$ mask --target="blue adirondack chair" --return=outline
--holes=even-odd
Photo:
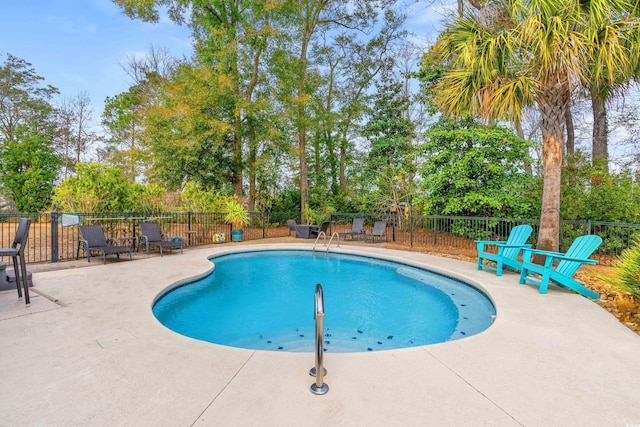
[[[478,240],[476,241],[478,256],[477,269],[488,268],[496,271],[496,276],[501,276],[504,266],[508,267],[515,270],[520,270],[522,264],[516,259],[523,248],[531,247],[531,245],[526,243],[532,232],[532,227],[525,224],[514,227],[509,234],[507,241],[500,241]],[[497,247],[497,253],[486,252],[485,247],[493,245]],[[496,263],[496,267],[483,264],[484,259],[492,261]]]
[[[587,235],[576,238],[566,253],[559,253],[533,249],[523,249],[523,261],[520,279],[521,284],[529,282],[539,286],[541,295],[547,292],[549,280],[552,280],[561,286],[569,288],[584,296],[595,299],[599,298],[598,294],[586,288],[581,284],[573,279],[575,272],[584,264],[597,264],[596,260],[589,259],[589,256],[598,248],[602,241],[601,237],[594,235]],[[534,254],[542,255],[546,257],[544,265],[533,264],[530,257]],[[538,274],[542,277],[539,281],[530,277],[529,274]],[[553,264],[555,260],[561,260],[554,269]]]

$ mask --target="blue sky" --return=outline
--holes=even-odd
[[[3,2],[0,18],[0,61],[4,62],[7,52],[31,63],[38,74],[45,78],[45,82],[60,89],[60,98],[73,98],[81,92],[87,92],[93,101],[94,117],[98,122],[103,109],[105,98],[127,90],[131,83],[119,64],[126,64],[128,55],[142,54],[148,52],[151,45],[166,48],[175,55],[189,54],[191,50],[190,33],[187,27],[175,26],[166,16],[157,24],[150,24],[127,18],[111,0],[9,0]]]
[[[190,55],[191,49],[190,31],[187,27],[174,25],[165,15],[156,25],[127,18],[111,0],[4,0],[0,14],[0,61],[4,62],[7,52],[31,63],[38,74],[45,78],[45,82],[59,89],[60,93],[54,104],[65,98],[75,98],[80,92],[86,92],[92,100],[94,123],[99,123],[103,110],[105,98],[127,90],[131,82],[119,64],[126,64],[128,56],[148,53],[151,46],[168,49],[175,56]],[[434,31],[444,12],[452,6],[427,9],[425,5],[432,2],[424,0],[413,4],[406,10],[408,17],[408,27],[420,38]],[[453,0],[449,4],[456,4]]]

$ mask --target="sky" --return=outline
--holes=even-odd
[[[149,52],[151,46],[166,49],[175,56],[190,55],[192,51],[190,33],[186,26],[178,26],[171,22],[166,15],[156,24],[131,19],[122,13],[119,7],[110,0],[0,0],[0,62],[4,63],[7,53],[31,63],[37,74],[45,78],[44,82],[57,88],[61,94],[52,102],[56,105],[63,100],[75,98],[81,93],[86,93],[92,101],[94,123],[98,124],[103,111],[105,98],[127,91],[132,82],[121,67],[131,55],[143,55]],[[415,37],[423,40],[427,34],[432,34],[448,7],[426,9],[431,0],[424,0],[410,5],[406,10],[408,17],[408,28],[415,33]]]
[[[82,92],[86,92],[92,100],[95,119],[99,119],[104,107],[104,98],[126,91],[132,83],[120,64],[126,64],[128,56],[143,54],[149,51],[151,46],[165,48],[178,57],[191,52],[190,32],[187,27],[174,25],[166,16],[157,25],[130,19],[111,0],[0,0],[2,4],[0,15],[0,61],[5,62],[7,53],[31,63],[37,74],[45,78],[44,82],[58,88],[60,94],[54,103],[64,98],[74,98]]]

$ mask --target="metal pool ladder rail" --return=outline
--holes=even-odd
[[[326,374],[326,370],[323,366],[323,346],[324,328],[323,324],[324,316],[324,303],[323,292],[321,284],[317,284],[315,294],[315,309],[314,316],[316,324],[315,363],[315,367],[311,368],[310,375],[316,377],[315,383],[311,385],[311,392],[317,395],[322,395],[327,393],[329,389],[328,385],[323,382],[323,378]]]
[[[321,231],[318,235],[314,243],[313,250],[315,253],[315,249],[318,242],[321,236],[325,237],[324,238],[324,246],[326,246],[326,252],[328,253],[330,246],[333,241],[334,237],[336,238],[337,246],[338,247],[340,247],[339,235],[337,232],[333,232],[329,241],[327,245],[327,236],[325,232]]]

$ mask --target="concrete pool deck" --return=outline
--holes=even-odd
[[[152,301],[165,287],[211,271],[210,255],[244,249],[268,249],[311,248],[313,243],[229,244],[190,249],[184,253],[102,263],[96,258],[91,267],[35,272],[30,308],[17,299],[16,290],[0,292],[0,426],[251,426],[255,425],[282,426],[640,426],[640,338],[598,305],[570,291],[551,286],[547,295],[540,295],[536,287],[518,285],[518,275],[509,272],[499,279],[490,271],[476,271],[476,264],[412,252],[385,249],[373,244],[344,245],[339,251],[420,264],[483,287],[496,304],[497,316],[494,325],[481,334],[452,342],[412,348],[368,353],[325,354],[329,392],[319,397],[309,391],[314,379],[307,374],[314,363],[314,354],[256,351],[220,346],[180,336],[159,324],[151,312]]]

